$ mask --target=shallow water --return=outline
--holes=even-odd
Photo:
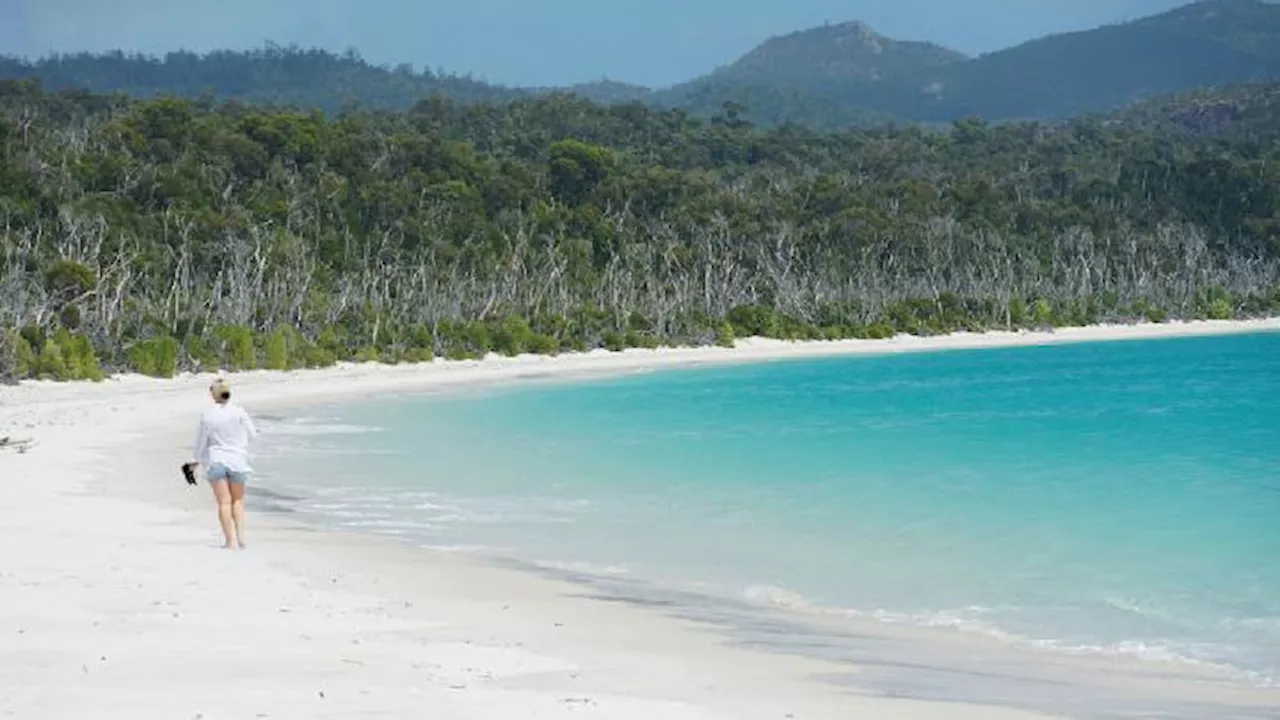
[[[789,362],[653,373],[570,384],[535,383],[456,394],[383,399],[263,423],[267,436],[261,463],[267,488],[300,498],[291,509],[344,526],[392,535],[421,544],[469,551],[671,592],[916,626],[947,626],[1022,645],[1227,666],[1258,685],[1275,684],[1280,674],[1280,334],[1267,334]]]

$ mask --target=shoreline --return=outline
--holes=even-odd
[[[570,717],[643,718],[869,717],[1027,720],[1059,716],[1003,707],[874,696],[833,678],[874,674],[886,643],[934,639],[936,632],[883,632],[860,664],[737,647],[713,626],[627,603],[605,602],[569,582],[491,566],[476,558],[403,547],[389,539],[317,528],[262,512],[252,513],[248,553],[215,551],[216,528],[205,488],[189,488],[177,477],[195,413],[204,406],[208,373],[163,380],[124,375],[99,383],[28,382],[0,390],[0,436],[31,437],[38,443],[26,454],[0,450],[0,475],[10,481],[10,501],[0,508],[0,553],[13,560],[0,569],[0,636],[19,639],[11,648],[0,646],[0,686],[19,690],[0,700],[0,714],[58,718],[92,709],[97,716],[145,717],[344,716],[377,710],[394,717]],[[1047,333],[1010,333],[834,342],[741,341],[738,348],[687,348],[507,358],[394,366],[348,365],[329,369],[228,374],[250,412],[330,403],[352,398],[546,379],[573,380],[679,367],[810,358],[1196,336],[1280,330],[1280,319],[1253,321],[1080,328]],[[1241,713],[1267,708],[1272,694],[1228,691]],[[990,646],[965,640],[952,647],[955,663]],[[1219,688],[1189,688],[1187,701],[1221,699]]]
[[[254,404],[284,406],[317,404],[356,396],[421,391],[451,386],[537,379],[577,380],[636,372],[702,366],[743,364],[776,361],[1053,346],[1067,344],[1192,338],[1280,331],[1280,317],[1226,321],[1204,320],[1088,326],[1040,330],[965,332],[936,336],[899,335],[889,339],[809,340],[793,341],[754,337],[737,340],[732,348],[710,345],[612,351],[601,349],[552,355],[528,354],[503,356],[492,353],[480,359],[452,360],[437,358],[429,362],[392,364],[343,362],[330,367],[287,370],[267,370],[182,372],[172,378],[154,378],[132,373],[111,375],[101,382],[81,381],[24,380],[12,386],[0,385],[0,407],[34,403],[85,400],[99,393],[174,392],[197,386],[216,375],[228,377],[238,389],[252,388]],[[283,387],[275,381],[290,380],[323,382],[324,387]],[[344,381],[361,387],[336,387]]]

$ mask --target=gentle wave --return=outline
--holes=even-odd
[[[769,585],[750,585],[741,594],[749,602],[776,609],[871,620],[888,624],[930,628],[943,628],[1018,645],[1071,654],[1135,659],[1143,661],[1180,665],[1232,675],[1264,688],[1280,687],[1280,676],[1273,670],[1254,670],[1203,657],[1210,648],[1216,655],[1236,649],[1228,646],[1191,643],[1160,643],[1132,640],[1093,644],[1071,642],[1063,640],[1031,637],[1005,630],[991,617],[1002,612],[1016,612],[1020,608],[975,606],[958,609],[911,613],[884,609],[864,610],[820,606],[795,591]],[[1122,600],[1110,599],[1106,604],[1146,614],[1138,605],[1130,605]],[[1271,622],[1280,622],[1280,618],[1259,618],[1258,622],[1269,628]]]
[[[781,610],[874,620],[882,623],[948,629],[1001,641],[1058,652],[1124,658],[1183,665],[1235,675],[1262,687],[1280,687],[1275,671],[1255,671],[1205,657],[1229,654],[1236,648],[1224,645],[1123,640],[1109,643],[1080,643],[1057,639],[1032,637],[1002,629],[998,616],[1016,614],[1024,608],[975,606],[927,612],[906,612],[884,609],[868,610],[821,606],[798,592],[777,585],[757,584],[745,587],[740,596],[752,604]],[[468,507],[445,499],[435,492],[373,493],[358,487],[333,486],[310,488],[312,499],[301,502],[302,509],[332,518],[339,526],[423,541],[428,549],[491,556],[498,551],[494,546],[426,543],[431,536],[439,535],[442,526],[453,524],[487,525],[513,522],[544,524],[569,522],[562,514],[590,511],[594,503],[585,499],[562,499],[544,503],[540,508],[502,506]],[[545,570],[607,578],[633,575],[626,565],[542,559],[530,563]],[[1166,611],[1120,595],[1100,598],[1100,606],[1147,619],[1182,624],[1186,620]],[[1266,617],[1220,621],[1267,636],[1280,630],[1280,618]],[[418,517],[403,517],[405,509],[411,509]]]
[[[370,426],[336,423],[327,424],[323,423],[310,423],[298,421],[294,422],[268,425],[264,430],[272,436],[301,436],[344,435],[365,434],[382,432],[382,428]]]
[[[253,454],[259,459],[270,459],[274,460],[296,458],[300,456],[305,456],[309,458],[322,457],[359,457],[382,456],[406,456],[407,452],[391,450],[366,449],[357,447],[337,446],[318,447],[313,445],[294,444],[277,441],[268,447]]]
[[[1263,687],[1280,687],[1275,670],[1252,670],[1219,660],[1239,649],[1223,644],[1124,639],[1113,642],[1084,643],[1055,638],[1034,637],[1007,630],[1000,621],[1028,609],[1009,606],[974,606],[926,612],[906,612],[882,608],[870,610],[822,606],[790,588],[767,584],[752,584],[743,589],[740,596],[752,604],[785,611],[872,620],[889,624],[946,629],[1048,651],[1174,664],[1229,674]],[[299,508],[333,519],[338,526],[402,538],[435,550],[490,556],[523,554],[517,549],[502,551],[490,545],[442,544],[430,542],[448,531],[446,526],[462,524],[486,525],[516,522],[542,524],[569,522],[574,514],[593,511],[594,503],[586,499],[564,498],[535,503],[460,502],[430,491],[376,492],[353,486],[308,487],[311,498],[300,502]],[[627,565],[573,560],[539,559],[530,563],[543,570],[602,578],[635,577]],[[1188,620],[1152,604],[1120,595],[1099,597],[1100,607],[1163,623],[1186,625]],[[1280,617],[1219,619],[1218,623],[1267,637],[1280,630]]]
[[[751,602],[778,608],[797,610],[811,610],[816,608],[800,594],[783,588],[767,585],[751,585],[744,592],[744,597]]]
[[[588,511],[593,503],[585,499],[550,500],[540,507],[522,503],[506,503],[497,506],[447,502],[432,493],[410,493],[391,495],[370,495],[358,488],[344,487],[310,488],[313,497],[299,503],[298,510],[340,518],[384,518],[391,514],[403,514],[407,508],[421,513],[423,521],[433,524],[453,523],[458,524],[493,525],[515,523],[546,525],[572,522],[571,516]]]
[[[620,565],[600,564],[577,561],[536,560],[532,563],[542,569],[553,571],[604,577],[630,576],[633,572],[628,567]]]
[[[387,530],[397,530],[409,532],[431,529],[431,524],[425,522],[383,518],[360,518],[347,521],[342,524],[346,527],[355,528],[364,528],[382,531]]]
[[[495,552],[495,548],[486,545],[446,544],[422,544],[422,548],[437,552],[482,555],[488,555]]]

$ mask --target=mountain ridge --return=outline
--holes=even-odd
[[[1280,5],[1253,0],[1204,0],[1140,19],[1087,30],[1048,35],[956,65],[910,78],[915,86],[937,89],[905,96],[902,87],[889,89],[895,96],[873,98],[870,103],[917,120],[945,121],[969,114],[1005,119],[1058,118],[1121,106],[1141,99],[1200,87],[1256,81],[1280,75]],[[1258,43],[1258,34],[1272,38],[1273,43]],[[1247,47],[1238,47],[1236,42],[1248,35]]]
[[[664,88],[651,88],[607,78],[563,87],[512,87],[492,84],[468,76],[371,65],[357,55],[274,46],[249,52],[169,53],[162,58],[124,53],[57,55],[34,61],[0,57],[0,78],[40,78],[49,88],[78,88],[143,96],[170,94],[190,97],[210,93],[223,99],[314,107],[333,113],[354,103],[373,109],[405,110],[427,97],[442,96],[457,102],[499,102],[551,93],[571,93],[601,104],[638,102],[712,118],[734,105],[745,120],[765,124],[797,123],[821,130],[899,122],[946,123],[972,115],[991,120],[1054,119],[1114,109],[1150,97],[1207,87],[1264,81],[1280,76],[1280,4],[1258,0],[1202,0],[1159,14],[1087,30],[1053,34],[973,57],[930,42],[888,38],[857,19],[773,36],[733,61],[699,77]]]

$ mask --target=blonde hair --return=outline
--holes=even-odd
[[[231,393],[231,388],[229,382],[224,378],[217,378],[210,386],[210,392],[220,401],[224,401],[229,400]]]

